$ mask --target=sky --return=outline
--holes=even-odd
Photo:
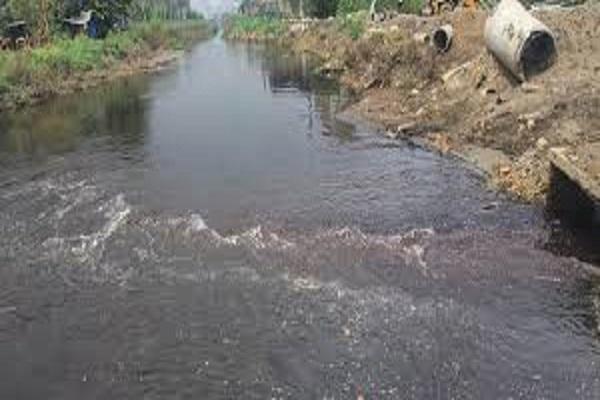
[[[197,10],[210,17],[229,11],[235,8],[236,0],[191,0],[193,8]]]

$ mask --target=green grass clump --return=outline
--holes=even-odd
[[[122,60],[133,54],[136,54],[140,48],[140,45],[131,34],[114,34],[110,33],[105,39],[103,45],[103,52],[106,57],[113,60]]]
[[[51,46],[36,48],[24,54],[28,56],[30,66],[34,71],[43,68],[50,68],[60,73],[66,74],[81,71],[88,71],[97,67],[103,56],[103,43],[81,36],[72,40],[68,39],[59,39],[54,41]]]

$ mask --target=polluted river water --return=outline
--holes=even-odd
[[[155,75],[133,78],[0,117],[0,398],[5,399],[480,399],[600,399],[600,282],[589,274],[586,262],[550,251],[553,232],[541,209],[510,200],[486,187],[484,181],[466,165],[334,118],[349,98],[335,83],[313,75],[308,60],[263,46],[228,44],[218,38],[198,45],[179,65]]]

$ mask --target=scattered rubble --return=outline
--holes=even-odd
[[[588,4],[570,8],[538,9],[533,14],[552,33],[559,56],[553,60],[552,67],[537,75],[523,70],[524,83],[504,66],[487,50],[484,35],[487,13],[477,9],[458,9],[453,12],[427,18],[416,16],[401,15],[381,23],[371,23],[364,35],[357,40],[353,40],[337,30],[332,23],[315,24],[290,42],[294,49],[314,53],[326,63],[338,66],[336,72],[341,82],[357,92],[359,101],[348,111],[383,126],[385,131],[398,132],[398,126],[405,126],[397,136],[419,137],[442,150],[467,154],[471,145],[504,153],[502,164],[490,169],[486,153],[474,160],[492,175],[492,181],[524,198],[532,200],[542,198],[547,191],[549,180],[549,147],[573,146],[600,141],[600,23],[600,4]],[[431,44],[430,32],[445,24],[453,27],[452,45],[446,53],[439,53]]]

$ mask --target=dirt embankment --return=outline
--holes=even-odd
[[[549,181],[548,147],[559,145],[576,145],[600,140],[600,5],[587,5],[575,8],[538,10],[535,15],[549,26],[557,36],[558,60],[552,68],[522,84],[515,81],[486,50],[483,39],[483,31],[487,14],[482,11],[459,11],[435,18],[400,16],[387,22],[370,25],[358,40],[353,40],[339,31],[333,21],[325,21],[303,30],[292,27],[288,36],[294,49],[314,53],[323,60],[322,71],[340,76],[341,81],[359,92],[360,101],[352,106],[352,112],[385,126],[390,135],[420,137],[443,152],[452,151],[476,162],[489,171],[495,183],[528,200],[541,199],[547,190]],[[432,29],[446,23],[453,24],[455,37],[450,51],[444,54],[438,53],[425,42]]]

